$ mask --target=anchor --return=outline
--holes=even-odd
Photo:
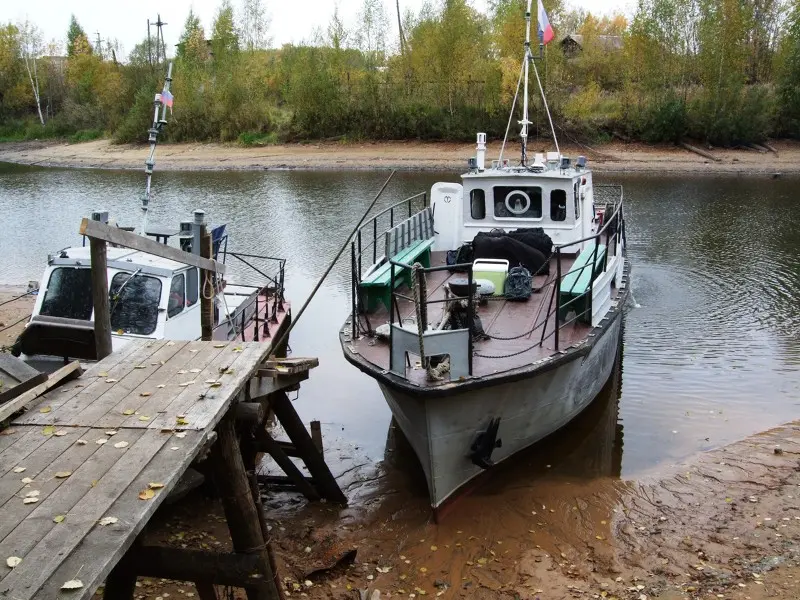
[[[495,448],[502,448],[502,440],[497,437],[500,421],[499,417],[491,420],[485,430],[478,432],[474,441],[471,446],[470,458],[475,465],[483,469],[488,469],[494,466],[491,456]]]

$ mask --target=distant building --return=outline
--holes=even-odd
[[[561,47],[566,57],[573,57],[582,52],[584,45],[584,35],[578,34],[569,34],[563,38],[560,42]],[[623,47],[623,40],[621,36],[613,35],[597,35],[596,39],[601,49],[608,51],[620,51]]]

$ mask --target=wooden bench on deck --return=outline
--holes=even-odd
[[[606,245],[597,245],[596,256],[596,261],[592,270],[591,265],[592,260],[595,255],[595,245],[588,246],[579,254],[568,273],[562,277],[559,287],[559,316],[563,321],[568,313],[574,310],[582,322],[591,323],[591,315],[587,312],[592,304],[588,294],[591,282],[603,269],[606,250]]]
[[[433,216],[430,206],[385,232],[385,247],[384,262],[370,272],[359,284],[362,307],[368,312],[374,311],[380,301],[387,309],[391,311],[391,266],[390,259],[410,266],[419,261],[424,267],[429,267],[431,248],[434,242]],[[395,288],[404,283],[410,286],[410,270],[395,267]]]

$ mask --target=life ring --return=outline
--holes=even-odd
[[[508,211],[515,215],[521,215],[527,212],[531,206],[531,201],[529,195],[525,192],[521,190],[513,190],[506,195],[505,202],[505,206]],[[514,195],[520,195],[524,200],[524,208],[521,209],[517,208],[512,208],[511,201]]]

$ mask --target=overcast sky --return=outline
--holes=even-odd
[[[0,0],[0,23],[29,19],[43,30],[45,41],[53,39],[63,42],[66,36],[70,15],[74,13],[94,44],[96,32],[100,32],[101,39],[116,38],[120,41],[126,57],[134,45],[146,37],[147,19],[155,21],[159,12],[166,23],[164,33],[168,46],[177,41],[190,7],[197,13],[206,29],[210,28],[219,0],[174,0],[164,3],[149,2],[140,0],[27,0],[20,2],[13,0]],[[274,47],[286,43],[296,43],[310,39],[314,27],[325,27],[333,11],[334,2],[327,0],[305,0],[301,3],[265,1],[272,20],[269,32]],[[578,6],[597,14],[609,14],[615,11],[630,12],[633,0],[567,0],[570,6]],[[338,0],[340,14],[347,24],[352,24],[363,0]],[[425,0],[400,0],[401,9],[418,10]],[[474,7],[485,12],[487,4],[486,0],[471,0]],[[394,10],[394,1],[385,0],[387,10]],[[238,8],[240,0],[233,0],[234,10]]]

